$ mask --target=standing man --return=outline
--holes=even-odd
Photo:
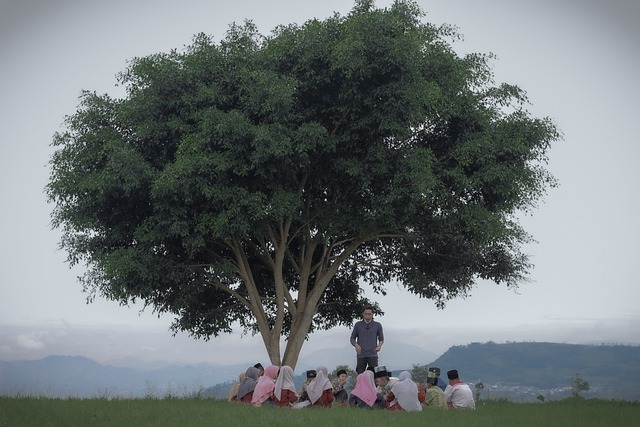
[[[378,354],[384,342],[383,329],[381,324],[373,320],[373,311],[372,306],[368,305],[363,308],[363,320],[356,322],[350,338],[351,345],[355,347],[357,355],[356,373],[361,374],[367,367],[374,368],[378,365]]]

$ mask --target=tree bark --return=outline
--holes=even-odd
[[[298,310],[298,315],[294,321],[291,330],[284,353],[282,364],[289,366],[295,369],[299,356],[301,350],[311,325],[315,310],[311,309],[305,309],[301,310]]]

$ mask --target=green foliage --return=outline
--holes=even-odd
[[[428,366],[424,365],[417,364],[413,364],[412,369],[410,372],[412,377],[412,380],[417,383],[426,383],[426,381],[428,377]]]
[[[550,144],[561,137],[551,120],[532,118],[525,109],[524,91],[512,85],[494,85],[487,55],[475,54],[459,57],[447,42],[457,34],[449,27],[424,23],[422,10],[412,1],[397,1],[386,9],[375,9],[372,1],[357,1],[350,14],[278,27],[270,36],[262,36],[251,22],[231,26],[225,38],[217,43],[200,33],[186,49],[137,58],[117,77],[128,93],[122,100],[83,91],[78,112],[66,118],[66,130],[55,135],[47,195],[54,205],[53,224],[63,230],[62,244],[72,265],[85,263],[88,269],[81,281],[91,297],[100,296],[125,304],[139,299],[157,312],[176,315],[173,327],[207,339],[240,327],[261,334],[273,363],[279,362],[279,336],[288,336],[285,363],[294,366],[305,336],[316,329],[352,324],[366,302],[361,286],[368,285],[381,294],[389,281],[398,280],[410,291],[441,306],[451,298],[465,295],[479,277],[516,287],[532,265],[519,248],[531,239],[514,219],[517,211],[531,209],[554,180],[542,167]]]
[[[582,377],[579,373],[574,373],[571,377],[571,388],[573,397],[581,397],[581,393],[589,391],[591,387],[589,383],[584,379]]]

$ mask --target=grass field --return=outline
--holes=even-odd
[[[233,404],[218,400],[204,399],[63,399],[28,397],[0,397],[0,427],[43,426],[286,426],[392,426],[403,427],[436,425],[449,427],[466,426],[621,426],[640,426],[640,402],[611,401],[592,399],[570,399],[540,403],[514,403],[506,401],[481,401],[475,411],[445,411],[428,408],[419,413],[400,413],[381,410],[373,411],[344,407],[338,407],[330,409],[310,408],[299,410],[270,407],[255,408],[249,405]]]

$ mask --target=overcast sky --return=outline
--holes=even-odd
[[[596,1],[420,0],[430,22],[456,24],[465,38],[454,45],[459,52],[494,52],[498,58],[493,64],[497,82],[515,83],[528,92],[534,117],[551,116],[565,136],[550,152],[549,168],[561,184],[550,192],[533,215],[522,218],[522,223],[538,242],[525,248],[535,265],[528,282],[515,293],[492,283],[480,283],[469,298],[451,301],[444,310],[437,310],[431,301],[419,299],[393,285],[387,297],[376,297],[386,314],[377,318],[385,325],[386,344],[380,356],[382,364],[394,365],[392,348],[410,345],[418,348],[414,363],[428,363],[451,346],[472,342],[537,341],[640,344],[640,288],[636,268],[640,254],[638,138],[640,87],[640,3],[632,0]],[[187,46],[195,33],[205,32],[220,41],[229,24],[251,18],[265,35],[278,24],[301,23],[313,17],[324,19],[335,11],[345,14],[352,8],[351,0],[122,1],[96,2],[64,0],[3,0],[0,4],[0,201],[0,360],[35,359],[51,354],[83,355],[104,362],[133,357],[146,362],[187,363],[269,362],[260,340],[238,334],[201,342],[182,334],[173,338],[168,330],[171,319],[103,300],[87,305],[77,278],[83,270],[67,268],[66,254],[57,249],[61,234],[50,227],[50,210],[43,190],[48,180],[52,135],[61,128],[63,119],[77,110],[79,92],[84,89],[120,96],[123,90],[115,86],[115,75],[126,68],[129,59]],[[301,360],[320,349],[333,349],[351,365],[356,361],[348,342],[348,328],[313,335],[302,351]],[[379,7],[391,2],[377,1]]]

